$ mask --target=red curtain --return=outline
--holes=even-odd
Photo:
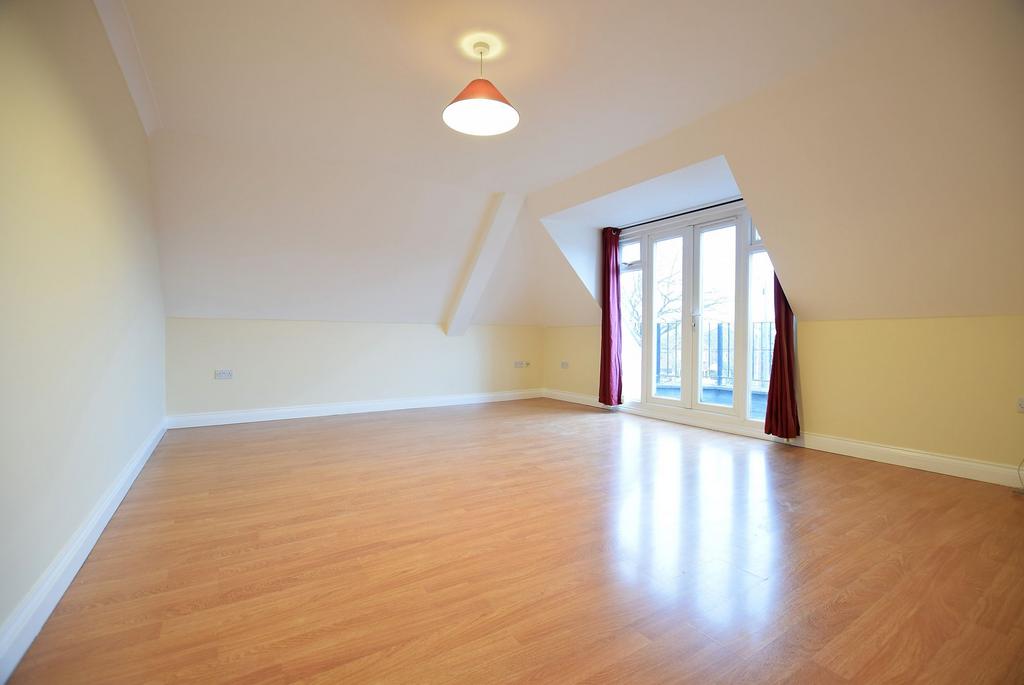
[[[766,410],[765,433],[784,438],[796,438],[800,433],[795,388],[795,325],[793,312],[776,275],[774,282],[774,302],[776,333]]]
[[[602,270],[602,331],[599,400],[602,404],[613,406],[622,404],[621,335],[619,247],[619,229],[605,228],[602,233],[603,237]]]

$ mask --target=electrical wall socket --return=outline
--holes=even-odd
[[[216,369],[214,372],[214,380],[233,380],[233,370],[229,369]]]
[[[1017,400],[1017,411],[1023,413],[1024,413],[1024,397],[1018,397]]]
[[[560,366],[563,369],[568,369],[569,367],[569,362],[567,361],[561,361]]]
[[[514,368],[526,368],[530,366],[530,362],[526,361],[516,360],[518,361],[514,361]]]

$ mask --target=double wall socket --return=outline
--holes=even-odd
[[[530,362],[526,361],[516,360],[518,361],[514,361],[514,368],[526,368],[530,366]]]

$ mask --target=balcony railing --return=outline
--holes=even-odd
[[[752,391],[762,390],[766,392],[769,386],[775,337],[775,321],[753,321],[751,346],[752,352],[752,367],[751,371]]]
[[[702,387],[725,388],[732,388],[734,384],[734,346],[733,327],[731,323],[705,318],[701,318],[701,350]]]
[[[735,381],[735,368],[734,363],[735,349],[734,328],[732,323],[703,318],[701,322],[701,387],[706,388],[732,389]],[[681,330],[679,321],[656,324],[655,351],[657,387],[666,389],[680,387]],[[751,330],[751,392],[766,392],[769,384],[775,335],[774,321],[754,321]]]

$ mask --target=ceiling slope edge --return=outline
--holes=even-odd
[[[152,86],[141,57],[130,16],[122,0],[94,0],[94,4],[104,27],[111,46],[126,82],[140,119],[147,134],[151,136],[161,128],[161,118]]]

